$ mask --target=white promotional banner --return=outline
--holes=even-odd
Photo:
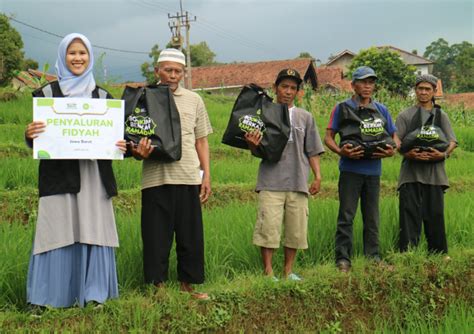
[[[124,129],[124,100],[77,98],[33,98],[33,120],[46,122],[45,132],[41,133],[33,142],[33,155],[35,159],[110,159],[119,160],[123,159],[123,155],[116,145],[117,141],[123,139]]]

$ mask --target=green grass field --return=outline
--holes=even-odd
[[[472,222],[474,218],[474,177],[470,169],[474,161],[474,130],[471,117],[461,110],[447,106],[460,146],[446,163],[451,186],[445,196],[446,226],[451,259],[448,263],[440,256],[427,256],[424,238],[418,249],[405,254],[397,254],[398,212],[397,181],[401,160],[399,156],[383,161],[380,239],[381,251],[386,262],[394,265],[394,269],[375,265],[362,257],[362,224],[359,212],[356,218],[354,232],[354,270],[348,275],[340,273],[334,268],[333,260],[337,210],[337,157],[330,152],[322,156],[321,165],[323,178],[321,194],[310,199],[309,234],[309,249],[299,253],[295,270],[306,279],[300,284],[282,281],[276,284],[262,277],[259,251],[251,242],[256,212],[256,196],[253,190],[259,162],[247,152],[220,144],[233,102],[233,98],[203,95],[215,133],[209,136],[213,195],[204,208],[206,263],[206,282],[201,289],[211,293],[212,300],[205,303],[194,301],[177,290],[175,269],[176,257],[172,251],[169,288],[159,292],[143,284],[140,226],[140,197],[141,163],[132,159],[113,163],[121,194],[114,200],[120,245],[116,252],[121,298],[107,302],[103,310],[96,310],[89,306],[83,309],[46,310],[40,319],[33,317],[26,303],[26,275],[33,237],[37,206],[37,163],[24,143],[23,133],[26,125],[31,119],[31,98],[26,94],[18,100],[0,103],[0,234],[0,332],[134,332],[143,333],[167,331],[176,332],[262,332],[291,332],[472,333],[474,329],[473,305],[474,301],[474,234]],[[333,105],[346,97],[322,94],[304,99],[303,105],[312,111],[322,136]],[[381,94],[380,98],[395,115],[412,103]],[[275,271],[281,273],[283,257],[281,251],[275,255]]]

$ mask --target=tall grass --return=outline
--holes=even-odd
[[[26,128],[26,125],[22,124],[0,124],[0,143],[5,144],[18,144],[25,145],[24,137],[24,133]]]
[[[464,150],[471,152],[474,152],[474,128],[472,127],[457,127],[453,129],[453,130],[455,134],[458,141],[459,146]]]
[[[18,99],[0,103],[0,124],[20,124],[25,125],[32,121],[32,100],[31,95],[25,93],[25,94]]]
[[[258,248],[252,245],[252,237],[257,211],[255,202],[249,203],[232,202],[224,207],[217,207],[204,210],[206,269],[207,281],[211,283],[224,279],[228,280],[245,273],[258,274],[261,270],[260,256]],[[25,295],[24,289],[27,267],[34,229],[34,224],[23,225],[13,222],[9,224],[0,224],[0,269],[0,306],[12,303],[20,306],[24,305]],[[310,211],[308,233],[309,248],[298,255],[296,270],[334,261],[334,238],[336,226],[338,203],[335,199],[310,199]],[[138,209],[130,213],[118,211],[116,217],[121,247],[117,249],[117,267],[121,289],[138,289],[143,283],[141,249],[140,214]],[[446,199],[446,228],[449,247],[455,249],[470,248],[474,243],[474,225],[467,223],[474,219],[474,199],[468,194],[450,194]],[[381,200],[380,211],[381,215],[380,228],[380,249],[383,256],[389,256],[397,251],[398,221],[398,198],[388,195]],[[359,211],[354,222],[354,254],[356,258],[363,256],[362,233],[362,223]],[[283,256],[281,251],[277,251],[274,258],[275,270],[278,274],[282,270]],[[174,250],[170,258],[170,280],[176,280],[176,258]],[[426,250],[426,241],[422,238],[420,250]]]
[[[396,321],[395,324],[387,324],[386,322],[380,326],[381,333],[399,333],[403,332],[408,334],[413,333],[422,333],[443,334],[447,333],[466,334],[472,333],[474,326],[474,315],[472,307],[463,303],[456,302],[448,305],[441,319],[433,319],[432,321],[428,321],[421,315],[416,312],[407,314],[406,318]]]
[[[248,150],[233,149],[228,153],[211,147],[211,175],[213,185],[217,187],[228,184],[254,186],[256,181],[259,162],[258,158],[252,157]],[[24,186],[33,186],[37,185],[38,160],[34,160],[31,155],[31,150],[24,147],[11,144],[0,145],[0,155],[7,156],[2,162],[2,167],[0,171],[0,189],[17,189]],[[113,165],[119,189],[138,189],[141,183],[142,163],[132,158],[121,161],[115,161]],[[446,167],[449,178],[453,183],[472,180],[472,173],[468,167],[474,159],[474,153],[463,151],[459,149],[446,162]],[[337,156],[331,152],[326,152],[321,158],[321,169],[323,180],[322,187],[335,187],[339,176]],[[381,181],[395,191],[400,171],[401,157],[397,154],[395,157],[383,159]]]

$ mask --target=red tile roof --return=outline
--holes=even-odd
[[[56,80],[57,80],[57,77],[54,75],[48,73],[44,73],[44,72],[38,70],[28,69],[28,72],[32,75],[38,78],[40,78],[44,75],[43,74],[45,75],[45,79],[49,82]]]
[[[250,83],[254,83],[262,87],[267,88],[272,86],[279,71],[285,68],[292,68],[298,71],[304,77],[310,66],[314,66],[311,58],[299,58],[297,59],[269,61],[250,63],[241,63],[220,65],[199,67],[192,68],[192,77],[193,89],[206,88],[208,89],[213,88],[217,89],[227,87],[241,87]]]
[[[455,105],[464,105],[465,108],[474,110],[474,92],[467,92],[469,93],[448,94],[445,95],[446,102]]]
[[[318,88],[329,87],[333,87],[343,91],[352,91],[351,82],[343,77],[343,72],[341,68],[332,66],[331,67],[321,66],[316,69],[318,84]]]
[[[45,76],[45,78],[48,82],[56,80],[56,76],[46,73],[37,70],[29,69],[26,71],[21,71],[14,77],[18,80],[22,82],[27,86],[31,88],[39,88],[40,84],[39,79],[43,78],[43,73]]]
[[[443,91],[442,80],[440,79],[438,79],[437,84],[437,88],[436,90],[435,97],[443,97]]]
[[[27,86],[31,88],[39,88],[39,85],[27,71],[20,71],[15,77],[16,79],[20,81]]]

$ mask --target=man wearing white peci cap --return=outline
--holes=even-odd
[[[168,48],[162,51],[155,66],[155,75],[160,83],[170,86],[180,116],[182,143],[182,160],[169,163],[157,161],[148,158],[153,148],[149,139],[143,138],[137,147],[131,150],[134,156],[143,159],[142,198],[142,209],[141,218],[145,281],[159,287],[163,286],[168,277],[169,255],[174,235],[176,239],[177,265],[178,277],[181,290],[192,293],[193,298],[208,299],[207,294],[194,292],[192,284],[201,284],[204,280],[204,248],[201,203],[205,203],[211,195],[209,149],[207,137],[213,131],[203,101],[199,95],[178,85],[185,73],[185,56],[180,50]]]

